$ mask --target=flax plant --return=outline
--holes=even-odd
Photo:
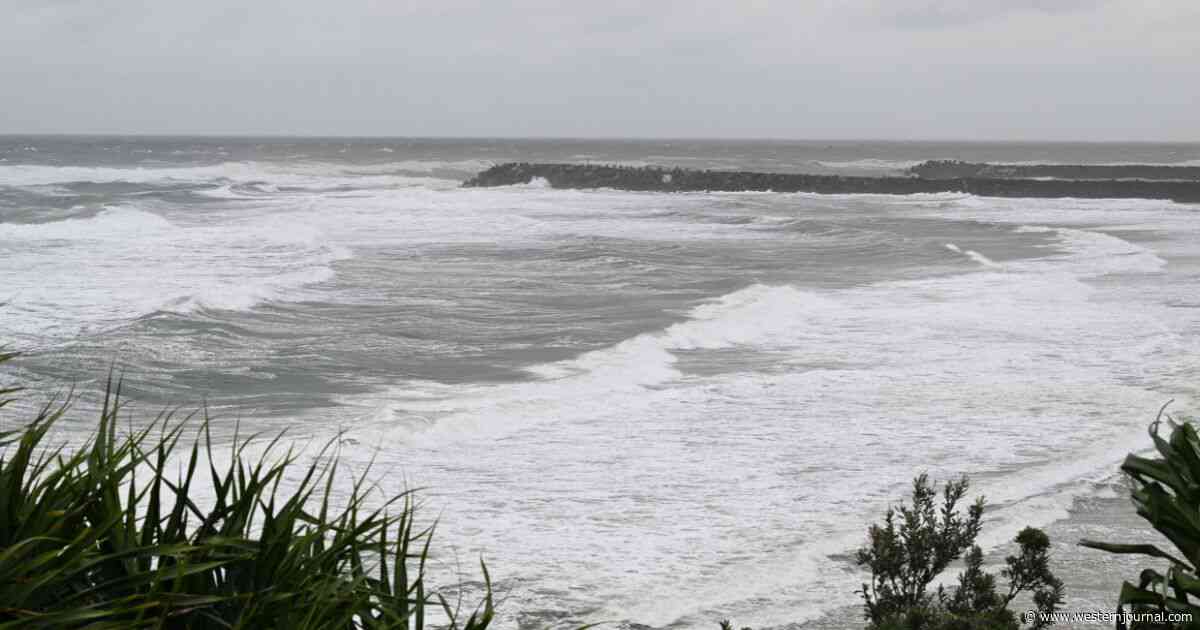
[[[412,493],[377,498],[365,472],[353,479],[348,499],[334,500],[334,483],[340,465],[331,441],[313,458],[303,458],[277,436],[267,442],[265,453],[251,457],[247,449],[259,436],[234,437],[228,462],[218,464],[207,414],[176,421],[167,413],[140,429],[117,431],[121,404],[120,382],[109,379],[94,435],[73,447],[50,445],[51,428],[71,409],[70,400],[46,404],[22,427],[0,433],[0,630],[83,628],[352,630],[448,628],[452,630],[483,630],[492,622],[494,610],[490,578],[481,561],[486,590],[482,600],[464,620],[441,594],[428,587],[426,572],[434,530],[417,525]],[[0,389],[0,408],[4,407],[19,388]],[[0,354],[2,364],[15,355]]]

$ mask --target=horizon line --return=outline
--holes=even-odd
[[[398,135],[251,133],[222,133],[64,132],[0,132],[0,138],[122,138],[177,139],[183,138],[214,139],[389,140],[516,141],[548,142],[557,141],[608,142],[726,142],[803,143],[870,143],[921,144],[944,143],[967,144],[1079,144],[1083,145],[1112,144],[1200,145],[1200,140],[1094,139],[1037,139],[1019,138],[997,139],[931,138],[836,137],[696,136],[582,136],[560,135],[532,136],[504,135]]]

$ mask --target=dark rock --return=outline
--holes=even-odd
[[[1044,178],[1079,180],[1102,180],[1125,179],[1192,181],[1200,180],[1200,166],[1181,166],[1134,164],[1106,165],[1024,164],[1001,164],[977,163],[949,160],[930,160],[906,170],[908,174],[927,179],[953,179],[974,178],[997,179]]]
[[[898,194],[960,192],[984,196],[1009,197],[1142,198],[1194,203],[1200,202],[1200,179],[1192,181],[1093,179],[1032,179],[967,175],[952,178],[912,177],[870,177],[700,170],[570,164],[505,163],[488,169],[463,183],[467,187],[483,187],[525,184],[540,176],[553,187],[573,189],[606,188],[636,191],[678,192],[685,191],[751,191],[806,192],[828,194]]]

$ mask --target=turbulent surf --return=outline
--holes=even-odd
[[[805,620],[853,603],[859,577],[846,558],[871,523],[921,469],[940,477],[969,472],[994,507],[988,529],[999,543],[1022,526],[1061,520],[1072,498],[1102,492],[1151,413],[1169,397],[1193,408],[1200,350],[1200,206],[1161,199],[997,198],[950,191],[909,195],[565,190],[535,180],[491,188],[461,188],[460,182],[502,162],[567,162],[892,177],[927,160],[962,159],[963,163],[1080,162],[1080,147],[946,144],[19,138],[0,140],[0,346],[27,352],[12,375],[48,393],[76,383],[86,405],[114,360],[127,377],[139,413],[149,418],[165,405],[208,405],[222,436],[239,422],[265,431],[286,426],[299,438],[341,436],[343,453],[353,465],[373,464],[386,491],[419,485],[441,514],[440,536],[448,545],[434,568],[447,577],[484,554],[504,596],[503,627],[565,625],[612,619],[658,627],[709,627],[724,615],[756,628]],[[1103,146],[1090,149],[1094,163],[1195,163],[1200,147]],[[69,440],[91,429],[67,426]]]

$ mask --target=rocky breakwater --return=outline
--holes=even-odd
[[[1178,166],[1147,164],[1107,164],[1085,165],[1061,164],[1007,164],[977,163],[952,160],[931,160],[907,169],[908,174],[926,179],[999,178],[1005,179],[1020,178],[1044,178],[1090,180],[1129,179],[1191,181],[1200,181],[1200,166]]]
[[[984,196],[1013,197],[1138,198],[1175,200],[1181,202],[1200,203],[1200,181],[1092,180],[1049,180],[971,177],[954,179],[939,179],[920,177],[869,177],[698,170],[673,168],[609,166],[580,164],[507,163],[491,167],[465,182],[464,187],[486,187],[528,184],[540,179],[553,188],[574,189],[606,188],[635,191],[677,192],[700,191],[750,191],[805,192],[827,194],[900,194],[958,192]]]

